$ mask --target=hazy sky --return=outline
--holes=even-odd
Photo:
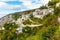
[[[42,4],[43,5],[47,4],[49,0],[0,0],[0,18],[10,13],[23,11],[31,9],[39,8]]]

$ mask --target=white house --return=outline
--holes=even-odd
[[[22,15],[22,18],[20,19],[25,20],[30,17],[30,14],[26,14],[28,15]]]
[[[18,31],[15,33],[22,33],[22,31],[23,27],[20,27],[16,29]]]
[[[37,9],[33,12],[33,16],[38,18],[42,18],[40,19],[44,18],[42,17],[48,14],[49,13],[51,13],[52,14],[54,10],[53,8],[48,8],[50,9],[45,9],[41,10]]]
[[[48,11],[48,12],[53,14],[54,10],[53,8],[49,8]]]
[[[42,18],[43,16],[42,17],[43,13],[42,14],[41,10],[37,9],[33,12],[33,16],[37,18]]]
[[[5,28],[4,27],[0,27],[0,30],[4,30]]]
[[[58,3],[56,3],[56,7],[60,7],[60,2]]]

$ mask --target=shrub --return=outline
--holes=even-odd
[[[38,9],[47,9],[47,7],[46,6],[42,6]]]
[[[57,29],[56,26],[50,26],[44,31],[46,32],[43,32],[40,36],[40,40],[53,40],[54,38],[54,34]]]
[[[20,13],[18,12],[13,14],[13,19],[16,20],[17,20],[17,19],[22,17]]]

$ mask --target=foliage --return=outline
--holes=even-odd
[[[55,40],[60,40],[60,28],[58,28],[55,33],[54,38],[55,36]],[[60,26],[59,25],[59,27],[60,27]]]
[[[20,33],[19,36],[18,34],[16,40],[26,40],[25,34],[24,33]]]
[[[51,0],[51,2],[60,2],[60,0]]]
[[[16,28],[19,26],[13,22],[14,23],[8,23],[10,22],[4,24],[4,26],[5,30],[2,30],[1,33],[1,40],[13,40],[17,37],[16,32]]]
[[[30,18],[23,21],[24,26],[25,25],[30,24],[28,25],[34,24],[38,24],[42,23],[43,20],[39,18],[36,18],[31,14]],[[30,19],[30,20],[29,21],[29,19]]]
[[[26,33],[30,33],[31,29],[30,27],[25,27],[24,29],[23,27],[23,32]]]
[[[57,21],[58,16],[54,15],[51,15],[47,17],[47,14],[46,17],[44,15],[43,21],[44,19],[43,24],[47,26],[51,25],[55,26],[58,25],[58,19]]]
[[[30,17],[30,19],[34,22],[36,23],[34,24],[38,24],[42,23],[43,20],[39,18],[35,18],[32,14]]]
[[[21,13],[25,14],[29,14],[35,10],[34,8],[33,10],[28,10]]]
[[[31,31],[31,32],[32,35],[36,35],[37,31],[37,28],[35,26]]]
[[[29,26],[32,22],[29,21],[29,19],[25,20],[23,22],[24,25],[29,24]]]
[[[36,28],[26,27],[24,28],[23,29],[23,33],[25,33],[29,36],[30,35],[35,35],[37,31],[37,29]]]
[[[19,26],[14,22],[8,22],[4,24],[5,31],[6,30],[10,30],[15,29]]]
[[[22,13],[17,12],[13,14],[13,19],[16,20],[17,20],[17,19],[22,17],[21,14]]]
[[[54,34],[57,29],[56,26],[50,26],[46,29],[47,30],[40,35],[40,39],[45,40],[54,40]]]
[[[42,6],[38,9],[48,9],[46,6]]]
[[[59,15],[60,13],[60,8],[54,8],[54,11],[55,15]]]
[[[43,20],[47,19],[47,18],[52,16],[50,13],[46,15],[43,17]]]
[[[54,1],[49,1],[48,6],[55,7],[57,2],[57,1],[52,2]]]

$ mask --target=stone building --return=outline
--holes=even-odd
[[[12,20],[12,15],[8,15],[3,17],[0,19],[0,26],[2,26],[7,22],[13,21]]]
[[[38,18],[42,18],[41,19],[46,15],[50,13],[53,14],[54,10],[53,8],[48,8],[50,9],[42,9],[44,10],[37,9],[33,12],[33,16]]]

